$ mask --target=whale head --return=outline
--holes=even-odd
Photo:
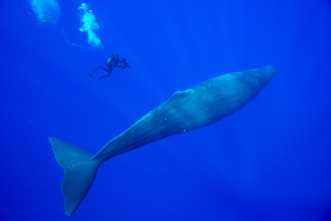
[[[267,85],[270,80],[272,79],[275,74],[275,69],[270,65],[264,67],[263,68],[253,69],[243,72],[249,79],[257,84],[261,89],[266,85]]]

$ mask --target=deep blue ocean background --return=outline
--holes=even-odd
[[[1,147],[0,220],[46,220],[189,221],[306,220],[331,220],[331,76],[331,0],[216,1],[162,0],[85,1],[92,9],[100,29],[95,31],[105,48],[92,48],[87,42],[87,33],[79,31],[81,24],[77,15],[81,1],[57,0],[62,12],[55,24],[43,24],[37,19],[29,1],[1,0],[0,5],[0,55]],[[53,136],[76,145],[94,153],[145,114],[169,98],[176,90],[183,90],[203,81],[224,73],[262,67],[269,64],[275,67],[277,74],[256,99],[239,111],[217,123],[189,133],[166,138],[109,160],[100,167],[92,188],[81,205],[72,217],[67,217],[63,210],[64,199],[61,191],[62,169],[55,160],[48,137]],[[132,64],[132,68],[127,70],[115,69],[111,77],[97,81],[89,78],[88,73],[100,64],[104,65],[111,52],[116,52]]]

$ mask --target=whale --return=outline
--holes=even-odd
[[[75,212],[88,192],[94,181],[99,166],[105,161],[118,155],[161,139],[174,135],[188,132],[208,125],[216,122],[240,109],[255,98],[274,76],[276,70],[269,65],[264,67],[237,72],[233,72],[217,76],[205,81],[185,90],[176,92],[166,101],[158,106],[142,117],[127,129],[104,145],[99,152],[93,154],[77,146],[53,137],[48,137],[57,162],[64,170],[64,177],[61,184],[61,188],[65,199],[64,209],[66,214],[70,216]]]

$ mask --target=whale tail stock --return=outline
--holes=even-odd
[[[64,209],[67,215],[72,215],[79,206],[88,192],[90,188],[93,183],[94,179],[101,162],[93,159],[94,155],[83,149],[71,144],[52,137],[50,137],[49,140],[52,145],[52,149],[55,155],[55,157],[60,166],[64,168],[64,172],[65,174],[61,185],[62,191],[64,195],[65,201]]]

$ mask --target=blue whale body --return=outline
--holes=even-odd
[[[52,137],[49,138],[57,161],[64,169],[65,174],[61,185],[65,200],[64,209],[67,215],[72,215],[76,210],[88,192],[93,182],[98,169],[101,163],[115,156],[169,136],[186,132],[211,124],[229,115],[238,110],[257,96],[261,90],[272,78],[275,72],[273,66],[267,66],[262,68],[224,74],[208,80],[188,89],[174,93],[172,97],[148,113],[119,135],[110,141],[96,154],[92,154],[78,147],[71,144]]]

